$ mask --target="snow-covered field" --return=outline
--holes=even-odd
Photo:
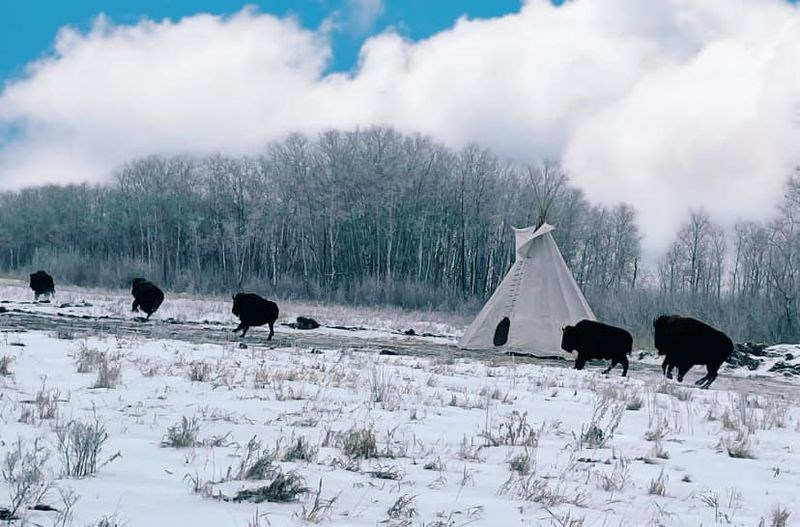
[[[436,312],[426,312],[387,308],[366,308],[356,310],[340,306],[275,299],[279,302],[281,312],[279,321],[292,321],[298,316],[312,316],[321,323],[330,326],[351,326],[386,332],[413,329],[418,334],[427,333],[452,337],[452,341],[471,320],[462,316]],[[0,299],[27,310],[45,313],[57,312],[78,315],[101,316],[132,319],[130,290],[111,290],[91,289],[57,285],[56,295],[51,303],[33,303],[33,294],[27,284],[17,280],[0,278]],[[231,313],[232,300],[228,297],[203,297],[169,292],[155,319],[199,322],[222,323],[235,327],[239,322]]]
[[[325,346],[306,346],[282,325],[271,343],[256,339],[244,350],[235,340],[164,338],[166,331],[118,334],[111,331],[22,331],[14,311],[0,316],[0,392],[0,508],[17,508],[15,524],[43,525],[214,526],[271,526],[313,524],[376,526],[547,525],[569,526],[708,525],[792,525],[800,513],[800,419],[797,390],[791,380],[732,377],[725,371],[708,391],[661,380],[652,367],[604,377],[594,365],[584,371],[504,357],[466,358],[445,351],[464,326],[457,319],[433,314],[281,304],[284,321],[296,314],[311,314],[326,324],[368,327],[357,338],[410,341],[439,350],[429,356],[386,356],[346,344],[334,329],[326,329]],[[32,295],[16,281],[0,283],[0,305],[57,317],[56,313],[130,319],[128,293],[65,289],[51,306],[23,304]],[[229,301],[186,297],[166,301],[156,318],[201,322],[234,327]],[[397,335],[409,327],[441,336],[424,338]],[[38,503],[58,511],[31,510]],[[157,320],[142,327],[167,326]],[[696,368],[686,381],[702,375]]]

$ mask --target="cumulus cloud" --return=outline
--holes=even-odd
[[[0,95],[0,126],[13,126],[20,131],[0,147],[0,188],[47,182],[104,181],[117,165],[133,157],[153,153],[252,153],[293,131],[313,133],[328,127],[347,128],[377,124],[430,134],[456,148],[474,141],[516,161],[560,160],[589,198],[610,203],[629,201],[637,208],[650,250],[664,247],[689,208],[703,206],[722,222],[762,217],[780,197],[782,183],[800,159],[800,10],[781,0],[574,0],[556,8],[545,0],[532,0],[511,15],[485,20],[460,19],[450,28],[420,42],[410,42],[390,31],[367,39],[355,74],[324,74],[331,52],[328,29],[304,29],[295,21],[248,10],[229,17],[198,15],[175,21],[145,21],[133,26],[117,26],[100,16],[88,34],[65,28],[58,35],[53,55],[30,65],[27,76],[8,85]]]

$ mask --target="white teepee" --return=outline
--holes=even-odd
[[[537,356],[568,356],[560,348],[562,328],[584,319],[595,319],[594,315],[563,259],[551,234],[554,227],[545,223],[538,228],[534,227],[515,229],[516,247],[516,257],[515,262],[494,293],[461,338],[459,346],[465,349],[508,351],[527,353]]]

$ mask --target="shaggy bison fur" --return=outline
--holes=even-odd
[[[241,338],[243,338],[250,327],[256,326],[269,325],[269,332],[268,341],[274,336],[274,324],[278,317],[279,311],[277,304],[253,293],[239,293],[233,296],[233,304],[232,313],[240,319],[240,323],[233,333],[242,330]]]
[[[49,274],[42,270],[39,270],[34,273],[30,274],[30,288],[34,291],[35,297],[35,301],[38,301],[39,296],[46,295],[48,298],[54,294],[55,290],[53,278]]]
[[[132,294],[134,298],[132,306],[132,311],[136,312],[140,310],[147,314],[146,321],[160,306],[164,299],[164,294],[161,289],[151,282],[143,278],[135,278],[132,282]]]
[[[707,369],[707,374],[694,383],[702,388],[707,389],[716,378],[721,364],[731,355],[734,346],[730,338],[724,333],[704,323],[693,318],[674,315],[663,315],[654,320],[654,344],[660,355],[666,355],[661,368],[666,378],[672,378],[672,367],[677,367],[678,371],[677,380],[681,383],[686,373],[695,365],[705,365]]]
[[[609,373],[618,363],[623,365],[622,376],[627,376],[629,362],[627,356],[632,352],[632,335],[624,329],[591,320],[582,320],[574,326],[567,326],[563,329],[561,345],[562,349],[570,353],[574,351],[578,353],[575,363],[575,369],[581,370],[589,359],[606,359],[611,360],[611,364],[603,373]]]

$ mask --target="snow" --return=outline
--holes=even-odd
[[[108,330],[72,335],[54,331],[6,329],[0,336],[0,357],[11,356],[10,375],[0,379],[0,462],[21,436],[28,448],[37,437],[52,453],[44,468],[54,486],[41,501],[62,510],[58,489],[73,488],[79,498],[66,525],[96,525],[99,518],[112,516],[129,526],[191,525],[196,526],[303,525],[321,480],[321,499],[337,498],[321,519],[322,524],[349,526],[400,525],[744,525],[771,525],[779,508],[791,513],[789,523],[800,514],[796,489],[800,483],[798,389],[790,380],[724,371],[709,391],[696,389],[689,382],[700,375],[693,369],[685,386],[660,379],[658,368],[644,364],[622,379],[618,371],[604,377],[595,364],[576,372],[568,362],[561,365],[506,357],[463,358],[452,345],[460,329],[443,315],[425,327],[422,313],[368,312],[329,306],[308,312],[303,305],[294,313],[320,314],[327,324],[369,327],[369,331],[324,330],[326,346],[292,345],[295,330],[278,325],[274,341],[254,340],[243,350],[236,341],[172,338],[165,330],[121,335]],[[283,453],[294,439],[304,437],[317,452],[310,461],[274,461],[284,472],[297,471],[311,492],[290,503],[236,503],[218,498],[270,482],[233,480],[247,443],[255,435],[265,447]],[[33,296],[16,282],[0,283],[0,297],[13,301],[2,306],[54,315],[59,312],[130,319],[128,292],[59,290],[59,301],[49,305],[22,304]],[[63,476],[54,428],[61,422],[103,422],[109,437],[101,450],[97,474],[80,479]],[[170,298],[155,316],[235,326],[224,299]],[[94,351],[104,353],[122,369],[120,383],[114,388],[95,388],[98,372],[77,373],[77,359]],[[349,460],[342,450],[344,433],[352,429],[372,429],[381,458]],[[168,429],[184,417],[198,419],[200,447],[176,448],[161,446]],[[382,356],[366,350],[376,338],[381,344],[393,339],[433,350],[428,356]],[[55,418],[24,417],[41,391],[58,390]],[[22,513],[31,524],[57,525],[59,513],[28,510]],[[730,457],[726,443],[736,452],[736,436],[749,444],[750,458]],[[530,459],[531,473],[522,477],[510,468],[510,459]],[[446,336],[422,338],[396,335],[408,327]],[[389,509],[403,496],[411,505],[389,517]],[[7,484],[0,480],[0,507],[8,506]],[[345,339],[365,341],[364,348],[336,344]],[[77,304],[84,299],[91,307],[58,309],[61,303]],[[0,329],[20,314],[0,314]],[[651,494],[657,487],[660,474],[665,494]],[[158,319],[141,327],[160,328]],[[379,479],[378,471],[400,479]],[[797,348],[783,347],[781,353],[796,353]],[[193,479],[205,490],[195,493]]]

